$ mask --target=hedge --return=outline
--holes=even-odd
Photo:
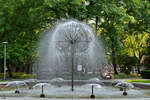
[[[14,75],[12,76],[14,77],[10,78],[7,72],[6,75],[6,79],[24,79],[35,78],[35,74],[27,74],[19,72],[15,73],[16,72],[11,73]],[[0,80],[3,79],[4,75],[3,73],[0,73]]]
[[[141,71],[141,77],[145,79],[150,79],[150,70],[145,70]]]

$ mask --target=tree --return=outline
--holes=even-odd
[[[146,33],[140,34],[136,34],[136,33],[133,35],[127,35],[126,39],[124,41],[124,45],[125,47],[124,52],[126,52],[129,56],[134,57],[135,57],[138,62],[138,66],[137,64],[138,68],[138,73],[140,73],[140,67],[142,63],[142,59],[146,53],[147,48],[148,44],[147,46],[147,40],[149,39],[149,35]]]
[[[116,60],[117,52],[120,52],[121,48],[121,41],[122,35],[125,31],[126,26],[125,23],[127,24],[131,20],[130,16],[126,14],[126,10],[123,8],[119,7],[115,4],[112,1],[110,4],[110,2],[102,6],[103,10],[103,14],[102,12],[103,17],[102,17],[104,20],[104,24],[103,22],[100,26],[102,30],[102,33],[101,33],[104,38],[105,43],[106,42],[109,47],[111,51],[109,52],[111,52],[112,62],[114,69],[115,74],[119,74],[118,73],[116,69]]]
[[[23,1],[15,0],[10,0],[12,1],[6,0],[1,0],[0,3],[0,28],[1,26],[0,33],[0,42],[6,41],[10,44],[8,44],[7,52],[8,50],[8,55],[7,59],[11,66],[26,66],[33,63],[31,59],[33,59],[33,56],[36,49],[36,43],[40,37],[41,36],[40,32],[45,28],[47,27],[47,19],[50,19],[49,14],[50,13],[45,11],[47,11],[45,3],[43,0],[39,0],[35,2],[34,0],[21,0]],[[2,51],[0,51],[1,55],[2,53]]]

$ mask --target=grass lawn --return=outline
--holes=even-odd
[[[134,80],[125,80],[128,82],[137,82],[146,83],[150,83],[150,80],[137,79],[132,79]]]

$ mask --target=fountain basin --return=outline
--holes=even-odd
[[[150,98],[150,89],[143,89],[136,87],[135,89],[131,89],[127,91],[128,93],[128,95],[123,97],[122,92],[120,92],[118,88],[112,87],[111,85],[113,81],[109,80],[102,80],[95,82],[91,82],[88,80],[74,80],[75,84],[75,89],[72,93],[71,88],[71,81],[69,80],[64,80],[59,82],[55,82],[50,80],[40,80],[37,82],[43,82],[50,83],[51,85],[47,87],[44,87],[44,93],[46,98],[63,98],[67,99],[72,98],[89,99],[91,94],[91,87],[87,87],[87,84],[101,84],[102,86],[103,87],[99,89],[95,88],[94,89],[94,94],[97,99],[99,98],[103,99],[101,98]],[[36,98],[40,98],[41,90],[41,88],[31,89],[30,90],[27,88],[21,88],[20,93],[21,94],[14,94],[14,89],[6,90],[5,89],[1,91],[0,92],[0,93],[1,98],[4,94],[7,97],[27,97]]]

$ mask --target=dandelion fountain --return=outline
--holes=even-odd
[[[82,75],[89,72],[99,72],[99,76],[100,76],[100,72],[99,71],[102,67],[104,63],[104,55],[102,47],[91,28],[87,25],[81,22],[74,20],[70,20],[66,21],[59,24],[52,30],[54,31],[47,32],[47,34],[42,41],[40,47],[41,60],[40,61],[40,68],[38,68],[38,79],[51,79],[55,77],[67,78],[64,76],[67,76],[69,80],[71,80],[72,91],[74,91],[74,78],[76,78],[80,80],[79,74],[82,73]],[[78,71],[80,68],[80,72]]]

